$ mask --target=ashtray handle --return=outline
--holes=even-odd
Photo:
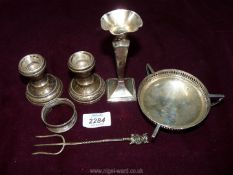
[[[155,72],[149,63],[147,63],[146,66],[146,71],[147,75],[152,74]]]
[[[225,97],[225,95],[223,94],[209,94],[209,96],[211,103],[211,107],[216,105],[222,101]]]

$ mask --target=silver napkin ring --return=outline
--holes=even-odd
[[[45,124],[48,130],[55,133],[62,133],[67,131],[73,127],[77,120],[77,111],[76,111],[74,103],[68,99],[64,98],[54,98],[56,99],[49,101],[51,102],[46,103],[42,109],[41,114],[41,118],[42,120]],[[48,114],[52,109],[54,107],[59,105],[66,105],[70,106],[73,110],[73,113],[70,119],[64,123],[56,125],[50,124],[47,122],[47,118]]]

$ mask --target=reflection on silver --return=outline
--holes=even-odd
[[[118,10],[114,10],[105,14],[101,17],[101,28],[104,30],[108,30],[114,35],[120,35],[131,32],[134,32],[138,30],[138,28],[142,27],[143,23],[141,18],[136,12],[128,10],[122,9],[116,9]]]

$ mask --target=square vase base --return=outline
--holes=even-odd
[[[120,79],[115,78],[111,78],[106,81],[107,83],[107,101],[110,102],[120,102],[135,101],[137,100],[136,96],[135,83],[133,78],[125,78],[120,80]]]

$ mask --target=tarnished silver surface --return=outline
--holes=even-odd
[[[56,155],[60,154],[64,150],[65,146],[71,145],[69,146],[88,144],[106,143],[109,142],[125,142],[127,141],[131,143],[129,144],[135,144],[137,145],[149,143],[147,133],[146,133],[142,135],[136,134],[131,134],[131,137],[124,138],[108,139],[96,140],[77,142],[66,142],[64,137],[62,135],[56,134],[52,135],[36,136],[36,138],[46,138],[57,137],[61,139],[63,141],[60,143],[55,143],[39,144],[33,145],[39,147],[43,147],[48,146],[46,147],[57,146],[61,146],[60,150],[56,152],[52,152],[42,151],[31,153],[34,155]]]
[[[127,33],[134,32],[138,30],[143,24],[141,17],[136,13],[132,11],[123,9],[118,9],[112,11],[105,14],[101,17],[101,26],[103,30],[108,30],[111,34],[115,36],[115,38],[112,43],[114,49],[117,69],[117,73],[118,79],[109,79],[107,82],[107,101],[111,102],[128,101],[136,101],[136,92],[134,84],[134,80],[131,78],[124,78],[124,75],[127,58],[128,50],[131,41],[127,39]]]
[[[122,80],[120,80],[116,78],[110,78],[112,79],[108,79],[107,82],[108,87],[107,90],[107,98],[109,102],[130,101],[135,101],[136,97],[135,83],[133,78],[125,78]]]
[[[41,118],[45,125],[46,125],[47,129],[51,131],[52,132],[57,133],[61,133],[65,132],[69,130],[73,127],[77,120],[77,112],[73,103],[73,102],[68,99],[64,98],[57,98],[45,104],[42,109],[41,114]],[[52,109],[54,107],[61,105],[67,105],[72,108],[73,112],[73,113],[69,120],[61,124],[56,125],[50,124],[47,121],[48,114]]]
[[[68,65],[68,67],[74,74],[75,72],[75,76],[72,80],[69,87],[69,93],[72,98],[76,101],[80,103],[84,103],[89,104],[96,102],[104,95],[105,89],[105,83],[104,81],[99,75],[92,72],[95,65],[95,61],[93,56],[91,53],[84,51],[80,51],[75,53],[69,58]]]
[[[44,58],[41,55],[37,54],[29,54],[31,55],[27,55],[20,60],[18,67],[20,74],[26,77],[30,78],[30,80],[28,84],[27,83],[26,94],[26,98],[32,103],[36,105],[43,105],[51,100],[60,96],[61,96],[63,86],[61,80],[56,77],[50,74],[45,74],[46,63]]]
[[[145,134],[141,135],[137,134],[131,134],[130,140],[130,144],[137,144],[137,145],[145,143],[149,143],[148,137],[146,132]]]
[[[138,91],[138,99],[140,107],[144,114],[153,122],[158,125],[157,126],[152,136],[155,137],[159,129],[159,127],[163,127],[168,129],[179,130],[189,128],[194,126],[198,124],[205,119],[210,109],[210,100],[208,92],[206,88],[197,78],[190,74],[186,72],[180,70],[172,69],[165,69],[151,74],[146,77],[140,84]]]

